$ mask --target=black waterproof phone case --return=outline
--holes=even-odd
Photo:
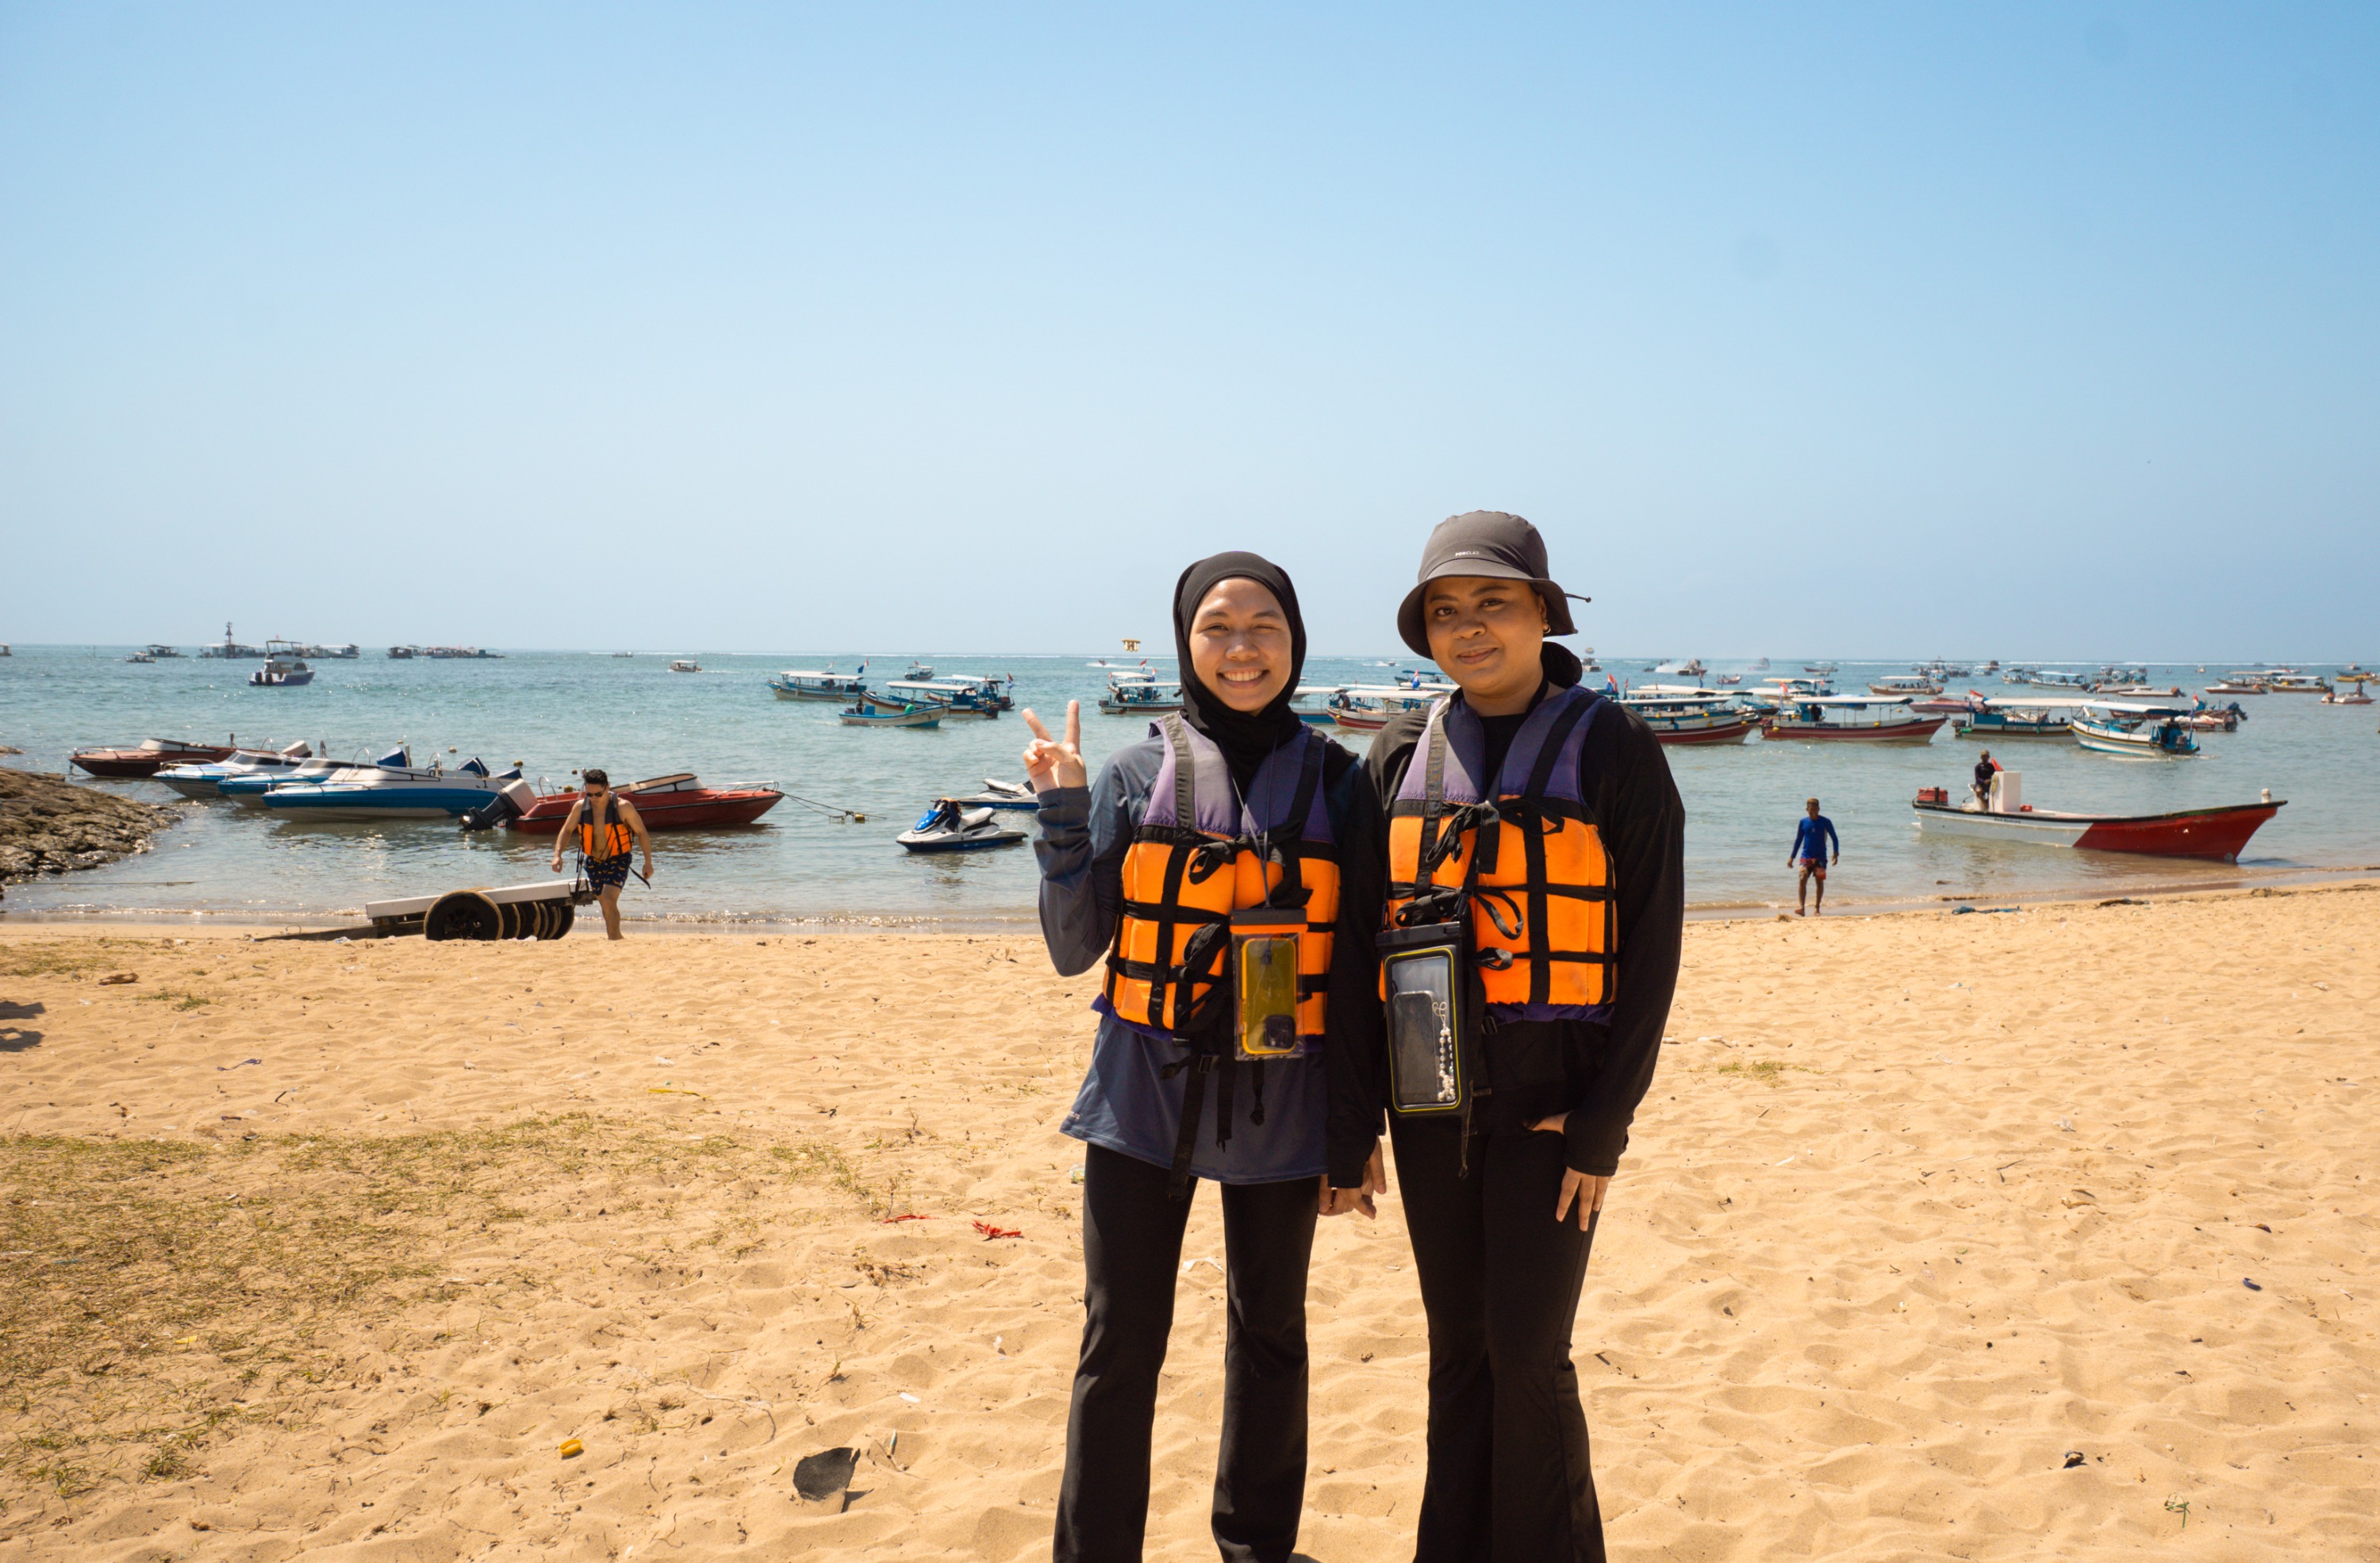
[[[1401,1113],[1415,1115],[1462,1111],[1467,1097],[1463,1042],[1467,1024],[1467,926],[1457,921],[1388,929],[1377,937],[1384,982],[1392,1107]]]

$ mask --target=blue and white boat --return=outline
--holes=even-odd
[[[2203,751],[2183,719],[2192,714],[2191,708],[2118,701],[2093,701],[2085,713],[2078,713],[2070,723],[2078,744],[2085,749],[2138,758],[2167,759],[2198,757]]]
[[[966,809],[980,809],[1038,811],[1038,796],[1028,784],[1007,782],[993,778],[985,778],[985,790],[978,794],[948,799]]]
[[[411,768],[410,749],[401,745],[373,763],[336,759],[325,755],[306,761],[293,771],[280,774],[265,773],[231,776],[218,784],[218,796],[248,803],[261,803],[265,794],[275,788],[295,782],[323,782],[338,779],[341,772],[374,767],[403,769]]]
[[[495,775],[476,757],[451,771],[436,764],[426,768],[382,765],[342,769],[322,782],[285,782],[267,790],[262,800],[268,809],[307,818],[372,819],[397,818],[436,818],[455,817],[489,803],[507,783],[522,779],[518,768]]]
[[[326,776],[310,745],[300,741],[280,751],[238,750],[224,761],[171,767],[159,770],[153,779],[186,797],[200,800],[221,797],[223,784],[236,778],[291,780],[310,766]]]
[[[313,676],[312,669],[302,660],[293,643],[277,640],[268,640],[266,658],[262,667],[250,674],[248,684],[256,687],[295,687],[310,684]]]

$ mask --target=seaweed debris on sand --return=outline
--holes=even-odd
[[[0,768],[0,883],[18,882],[43,874],[100,866],[148,848],[150,836],[176,821],[176,811],[34,772]]]

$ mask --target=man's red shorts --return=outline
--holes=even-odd
[[[1803,870],[1814,874],[1817,879],[1824,882],[1827,873],[1825,860],[1820,857],[1804,857],[1799,860],[1800,866]]]

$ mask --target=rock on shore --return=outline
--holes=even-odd
[[[176,811],[42,774],[0,768],[0,883],[16,882],[44,874],[101,866],[148,849],[150,837],[176,819]]]

